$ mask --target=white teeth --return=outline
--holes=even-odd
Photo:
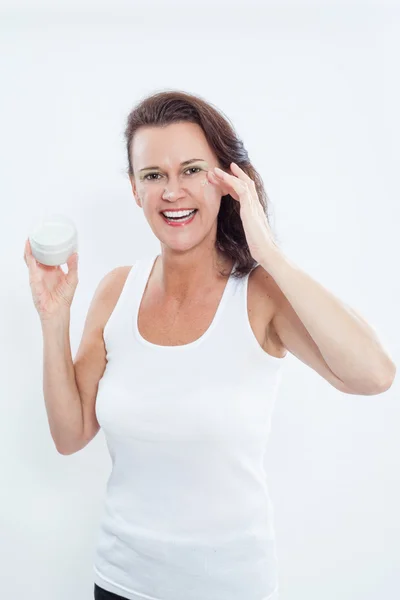
[[[188,211],[163,211],[165,212],[161,213],[167,217],[180,217],[187,216],[196,211],[194,210],[190,210]]]

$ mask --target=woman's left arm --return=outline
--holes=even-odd
[[[261,257],[260,264],[273,278],[280,290],[276,313],[273,322],[276,333],[283,341],[292,334],[285,329],[295,322],[295,313],[315,343],[323,358],[333,373],[350,388],[361,394],[371,394],[386,391],[392,385],[396,372],[396,367],[387,351],[383,347],[372,327],[348,305],[342,302],[323,286],[286,257],[280,249],[269,246],[265,257]]]

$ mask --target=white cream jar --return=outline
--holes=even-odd
[[[33,255],[37,261],[44,265],[51,266],[58,266],[66,263],[69,257],[78,250],[78,238],[76,228],[74,224],[69,218],[62,215],[51,215],[35,228],[29,236],[29,239]]]

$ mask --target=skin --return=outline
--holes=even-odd
[[[201,127],[193,123],[184,122],[169,125],[165,127],[144,127],[137,131],[131,144],[131,153],[134,175],[130,177],[132,189],[137,205],[143,209],[145,217],[161,245],[161,255],[157,261],[152,275],[157,283],[158,289],[165,297],[182,302],[187,298],[194,298],[216,282],[222,280],[217,271],[221,268],[231,269],[232,263],[230,258],[226,259],[215,247],[217,228],[217,218],[221,202],[221,198],[225,191],[208,172],[215,167],[222,167],[208,143]],[[177,209],[199,209],[193,221],[186,227],[171,227],[166,223],[159,211]],[[180,163],[192,158],[202,159],[182,167]],[[140,173],[147,166],[158,166],[159,168]]]

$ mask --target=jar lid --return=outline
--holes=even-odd
[[[74,224],[69,218],[62,215],[52,215],[45,219],[41,224],[36,227],[30,236],[31,243],[33,242],[35,246],[45,251],[57,251],[75,243],[77,238],[77,232]]]

